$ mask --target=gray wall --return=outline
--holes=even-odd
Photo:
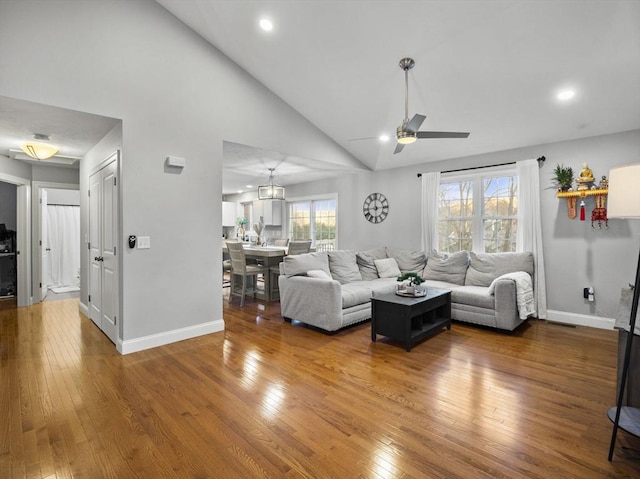
[[[640,130],[510,150],[399,169],[358,174],[324,181],[287,186],[287,197],[291,197],[338,192],[339,202],[338,231],[340,248],[361,250],[383,245],[414,249],[421,249],[420,216],[420,181],[415,174],[419,172],[439,171],[509,162],[544,156],[548,159],[540,170],[543,237],[549,310],[573,314],[615,318],[621,289],[634,280],[639,248],[640,220],[609,220],[609,229],[592,229],[590,221],[569,220],[566,213],[566,200],[556,198],[551,180],[553,167],[560,163],[579,171],[583,163],[587,162],[598,179],[613,166],[637,161],[640,157]],[[362,203],[370,192],[382,192],[390,201],[390,211],[386,221],[377,225],[369,223],[362,214]],[[582,298],[582,289],[587,286],[595,287],[597,301],[590,303]],[[587,219],[593,207],[593,197],[586,200]]]
[[[0,3],[0,95],[122,119],[121,207],[122,211],[121,241],[130,234],[151,236],[151,250],[136,250],[122,256],[122,340],[129,340],[222,320],[221,267],[220,247],[222,146],[224,140],[311,158],[322,158],[359,167],[363,166],[300,115],[152,0],[87,2],[71,0],[32,2],[5,0]],[[186,158],[186,166],[180,174],[166,173],[163,160],[170,154]],[[86,169],[81,170],[82,194],[86,193]]]
[[[8,230],[16,231],[17,223],[17,187],[16,185],[0,181],[0,224],[4,224]]]

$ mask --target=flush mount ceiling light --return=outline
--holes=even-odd
[[[267,185],[263,185],[258,187],[258,199],[261,200],[285,200],[285,188],[274,183],[273,174],[274,168],[269,168],[270,173],[268,183]]]
[[[52,157],[58,152],[57,148],[51,145],[37,142],[27,142],[20,146],[24,152],[31,157],[38,160],[43,160],[48,159]],[[46,135],[38,133],[34,134],[34,140],[49,141],[49,137]]]

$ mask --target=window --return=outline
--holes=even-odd
[[[466,176],[444,177],[440,181],[438,230],[439,242],[439,250],[447,252],[455,252],[465,250],[489,252],[516,252],[517,222],[517,192],[518,180],[513,171],[492,172],[494,173],[471,174]]]
[[[312,245],[319,251],[331,251],[335,249],[337,241],[336,232],[336,217],[337,201],[334,199],[317,200],[297,201],[288,203],[288,220],[289,236],[291,240],[312,239]]]

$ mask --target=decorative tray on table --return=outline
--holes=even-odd
[[[396,290],[396,295],[402,296],[405,297],[422,297],[426,296],[428,290],[424,289],[419,289],[421,290],[417,290],[414,292],[408,292],[405,290]]]

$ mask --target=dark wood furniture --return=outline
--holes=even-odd
[[[437,333],[444,327],[451,329],[451,291],[433,288],[427,288],[426,296],[416,298],[400,296],[394,293],[375,295],[371,298],[372,309],[371,332],[372,341],[376,342],[377,334],[383,335],[395,340],[403,341],[406,351],[410,351],[413,345],[422,340]]]

